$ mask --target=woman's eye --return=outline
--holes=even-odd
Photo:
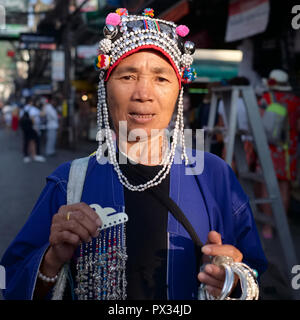
[[[165,78],[163,77],[159,77],[156,79],[160,82],[164,82],[169,81]]]
[[[131,75],[126,75],[122,77],[122,79],[127,80],[132,80],[133,78],[133,76]]]

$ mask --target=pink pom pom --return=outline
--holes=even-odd
[[[184,36],[188,35],[189,31],[189,28],[185,25],[179,25],[178,27],[177,25],[176,31],[177,35],[181,36],[182,37],[186,37]]]
[[[106,18],[106,24],[112,25],[115,26],[119,25],[121,21],[120,15],[119,15],[116,13],[109,13]]]

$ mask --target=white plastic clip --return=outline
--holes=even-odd
[[[128,221],[128,217],[126,213],[124,212],[119,212],[118,214],[114,208],[108,207],[102,208],[100,205],[96,204],[91,204],[90,207],[96,211],[102,222],[102,224],[99,228],[99,231],[106,229],[119,224],[124,223]]]

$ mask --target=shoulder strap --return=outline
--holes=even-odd
[[[202,258],[202,251],[201,251],[203,244],[201,241],[192,225],[183,212],[173,199],[167,195],[165,195],[157,191],[156,189],[151,188],[150,187],[149,192],[153,194],[153,196],[157,198],[172,214],[185,229],[189,234],[193,242],[195,247],[196,259],[196,270],[199,272],[200,267]]]
[[[86,157],[78,159],[72,161],[70,169],[68,182],[67,187],[67,204],[71,204],[75,203],[80,202],[84,184],[87,169],[89,161],[89,157]],[[69,265],[70,264],[66,263],[61,270],[58,276],[57,281],[53,290],[52,300],[62,300],[66,286],[69,269]]]
[[[67,204],[71,204],[75,203],[80,202],[84,183],[87,169],[89,161],[89,157],[85,157],[79,159],[73,160],[70,169],[68,182],[67,189]]]

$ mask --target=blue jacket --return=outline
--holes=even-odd
[[[209,153],[204,153],[204,169],[202,173],[196,176],[185,174],[185,166],[181,164],[173,164],[170,173],[170,196],[182,210],[196,231],[201,241],[205,244],[209,230],[214,230],[220,233],[224,244],[230,244],[238,248],[243,254],[243,262],[254,268],[261,274],[266,270],[267,264],[261,245],[248,200],[231,168],[220,158]],[[66,204],[66,191],[70,166],[70,161],[57,168],[47,179],[47,183],[32,211],[29,219],[6,251],[1,262],[6,270],[6,288],[3,292],[4,299],[32,299],[39,267],[44,254],[49,245],[49,238],[52,216],[57,213],[60,206]],[[172,214],[168,212],[168,224],[167,228],[168,244],[168,260],[167,269],[168,299],[197,299],[197,276],[195,270],[195,254],[194,245],[189,235],[181,224],[174,218]],[[110,163],[99,165],[94,155],[90,159],[81,200],[88,204],[97,203],[104,207],[112,207],[121,213],[124,204],[124,198],[123,187]]]

